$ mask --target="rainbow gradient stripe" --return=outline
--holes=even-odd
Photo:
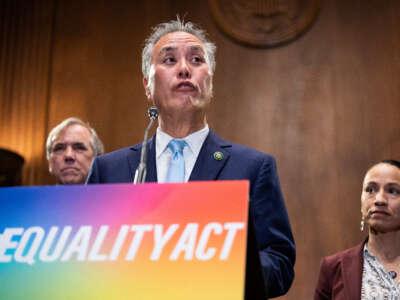
[[[179,184],[115,184],[80,186],[12,187],[0,189],[0,300],[86,299],[152,300],[159,299],[184,300],[224,299],[235,300],[244,299],[245,259],[249,193],[248,181],[208,181]],[[3,237],[7,228],[23,228],[24,233],[31,227],[44,229],[45,235],[33,257],[33,265],[16,260],[18,246],[10,246],[10,242],[22,245],[23,234],[15,234],[9,242]],[[55,239],[59,238],[61,229],[67,226],[72,228],[60,258],[48,263],[40,259],[39,252],[50,229],[57,225],[60,230]],[[133,260],[126,259],[136,232],[128,231],[115,260],[109,258],[122,226],[130,227],[135,225],[148,226],[151,230],[144,232]],[[216,224],[224,229],[222,233],[210,232],[204,250],[215,249],[215,255],[207,259],[199,259],[197,253],[202,235],[208,224]],[[157,260],[151,260],[155,245],[155,226],[162,228],[164,233],[174,224],[178,224],[177,229],[165,243]],[[109,226],[98,253],[107,258],[102,261],[90,261],[87,254],[81,261],[78,253],[89,253],[93,246],[102,226]],[[243,224],[244,228],[236,231],[227,259],[221,259],[220,254],[228,235],[223,224]],[[73,249],[81,249],[72,253],[65,262],[60,259],[71,244],[81,227],[91,227],[90,240],[78,239]],[[24,251],[20,253],[20,257],[25,257],[34,244],[35,234],[30,236]],[[185,235],[188,226],[196,226],[197,232]],[[173,251],[180,253],[175,259],[171,259]],[[195,245],[191,251],[189,245]]]

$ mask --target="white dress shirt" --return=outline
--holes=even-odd
[[[183,151],[183,155],[185,162],[185,182],[188,181],[202,146],[209,132],[209,128],[207,124],[204,128],[187,136],[183,138],[186,142],[188,146],[184,147]],[[168,148],[168,143],[174,138],[164,132],[158,127],[156,135],[156,163],[158,183],[164,183],[166,178],[170,160],[172,155],[172,151]]]

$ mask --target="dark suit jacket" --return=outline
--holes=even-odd
[[[354,247],[324,258],[321,260],[320,272],[314,296],[314,300],[332,299],[337,300],[357,300],[361,299],[362,272],[363,268],[363,249],[365,241]]]
[[[264,288],[270,297],[276,297],[287,292],[294,278],[295,246],[281,190],[274,158],[271,156],[246,147],[227,142],[217,136],[210,130],[200,152],[190,177],[189,181],[218,180],[250,180],[250,213],[248,251],[246,273],[246,299],[265,299]],[[142,145],[138,144],[132,147],[126,148],[94,158],[87,183],[110,183],[133,182],[135,171],[139,164]],[[157,182],[155,150],[155,136],[148,141],[147,173],[146,182]],[[215,160],[213,154],[217,151],[223,152],[223,160]]]

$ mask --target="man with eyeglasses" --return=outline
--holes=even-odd
[[[47,139],[46,146],[46,152],[49,165],[49,172],[56,178],[57,184],[84,184],[88,175],[93,158],[104,153],[104,146],[93,128],[91,128],[88,124],[77,118],[68,118],[52,129]]]

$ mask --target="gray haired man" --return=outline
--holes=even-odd
[[[47,139],[46,146],[46,152],[49,165],[49,172],[56,177],[57,184],[84,184],[89,172],[91,163],[94,157],[104,153],[104,146],[94,129],[80,119],[71,117],[65,120],[51,130]]]
[[[149,102],[157,107],[159,112],[157,133],[147,142],[148,153],[146,182],[180,182],[214,180],[234,180],[245,179],[250,181],[250,210],[245,293],[245,300],[256,300],[283,295],[288,291],[294,278],[295,246],[280,186],[275,160],[272,156],[222,139],[209,128],[206,114],[213,95],[213,76],[215,68],[215,46],[206,36],[204,31],[190,22],[184,22],[178,19],[156,26],[146,42],[142,54],[143,85]],[[139,144],[112,152],[94,159],[87,183],[110,183],[133,182],[135,171],[138,167],[143,144]]]

